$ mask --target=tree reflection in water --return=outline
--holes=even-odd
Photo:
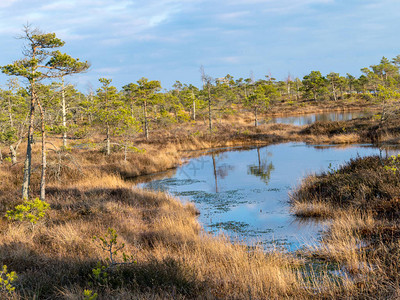
[[[253,164],[248,166],[248,174],[250,174],[260,178],[260,179],[268,185],[271,176],[271,172],[275,169],[271,161],[269,164],[267,159],[261,159],[260,150],[259,146],[258,148],[257,146],[258,161],[258,165]],[[266,154],[268,155],[268,151]]]

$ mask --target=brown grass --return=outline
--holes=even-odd
[[[299,256],[278,252],[265,253],[260,249],[233,243],[223,236],[214,237],[204,232],[196,219],[198,212],[192,204],[184,204],[165,194],[136,189],[123,178],[167,170],[180,164],[182,156],[198,155],[191,152],[179,152],[214,147],[261,144],[304,139],[346,143],[357,139],[357,134],[344,132],[319,136],[314,132],[305,133],[303,128],[287,125],[242,126],[238,120],[238,125],[222,122],[216,125],[213,135],[206,133],[206,125],[195,124],[189,128],[176,126],[175,131],[167,132],[162,130],[153,132],[149,141],[138,138],[134,140],[139,149],[146,149],[141,153],[129,153],[125,163],[122,151],[116,151],[109,157],[100,152],[100,144],[94,149],[74,149],[64,158],[61,174],[57,174],[58,153],[49,152],[49,185],[46,197],[52,208],[44,221],[33,229],[31,225],[23,223],[11,223],[3,217],[0,221],[0,260],[19,275],[15,299],[32,299],[35,295],[42,299],[82,299],[83,289],[98,291],[100,299],[220,299],[335,298],[394,297],[400,293],[395,280],[399,270],[395,262],[400,256],[399,229],[397,223],[400,205],[398,199],[398,178],[382,168],[377,158],[354,161],[337,172],[314,177],[303,184],[293,195],[295,213],[304,217],[333,217],[332,225],[319,248],[302,252]],[[104,235],[109,227],[116,229],[119,241],[125,244],[124,252],[133,255],[137,263],[110,272],[110,281],[106,284],[96,284],[91,277],[97,262],[106,260],[107,255],[91,237]],[[20,203],[19,190],[22,179],[21,164],[11,166],[6,163],[0,169],[0,214]],[[37,196],[40,175],[39,156],[35,154],[32,193]],[[330,265],[343,265],[344,275],[332,275]]]
[[[0,222],[0,260],[19,275],[15,299],[47,298],[82,299],[83,289],[91,289],[99,293],[101,299],[212,299],[243,299],[294,298],[301,299],[339,295],[344,291],[351,294],[354,287],[350,281],[340,285],[327,273],[310,274],[306,272],[304,261],[280,252],[264,253],[261,249],[253,248],[250,252],[247,246],[231,243],[225,236],[214,237],[204,232],[196,219],[197,211],[191,203],[185,205],[168,195],[136,189],[117,175],[92,174],[77,180],[69,186],[59,182],[52,183],[48,188],[47,199],[52,208],[43,222],[34,228],[26,223],[11,223],[3,217]],[[109,256],[92,240],[92,236],[103,236],[110,226],[117,230],[119,243],[125,243],[124,252],[133,255],[137,263],[110,272],[110,281],[106,284],[93,286],[92,271],[98,261],[104,261]],[[4,196],[1,207],[13,206]]]
[[[385,298],[395,299],[399,296],[398,281],[399,269],[396,262],[400,259],[400,252],[398,248],[400,244],[400,229],[398,222],[400,207],[398,198],[400,178],[398,172],[389,171],[384,168],[390,161],[376,157],[368,157],[353,160],[338,170],[307,178],[292,196],[294,213],[306,217],[319,217],[327,215],[332,218],[332,222],[320,245],[309,249],[308,256],[325,261],[340,264],[343,272],[350,278],[356,287],[358,297]]]

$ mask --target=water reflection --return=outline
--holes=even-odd
[[[267,123],[271,123],[290,124],[300,126],[305,125],[309,125],[318,121],[320,122],[337,121],[344,121],[351,120],[357,118],[370,117],[374,113],[366,111],[361,112],[330,112],[310,114],[301,115],[293,116],[288,116],[272,118]]]
[[[257,147],[258,165],[249,165],[248,168],[248,173],[260,178],[260,179],[268,185],[269,181],[270,181],[271,173],[274,169],[272,162],[268,163],[266,159],[262,160],[261,161],[260,153],[260,149],[261,148]]]
[[[309,174],[337,167],[351,158],[369,155],[379,155],[379,149],[364,145],[358,145],[342,148],[333,146],[327,147],[310,146],[303,143],[288,143],[238,151],[230,151],[222,153],[212,152],[204,156],[192,159],[174,172],[164,173],[165,177],[156,179],[141,185],[147,188],[167,191],[185,201],[194,202],[201,213],[199,220],[207,230],[216,233],[222,232],[237,240],[243,241],[250,245],[257,243],[267,247],[282,246],[289,250],[294,250],[305,244],[314,244],[318,238],[319,233],[327,224],[323,222],[305,222],[296,218],[290,214],[290,206],[288,202],[288,193],[291,189],[299,184],[300,180]]]

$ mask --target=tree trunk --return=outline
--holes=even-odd
[[[45,201],[46,180],[46,171],[47,167],[46,152],[46,145],[45,124],[45,117],[44,110],[40,102],[38,100],[37,103],[39,108],[41,120],[41,125],[42,145],[42,170],[41,174],[40,193],[40,200]]]
[[[111,153],[110,144],[110,127],[108,123],[107,123],[106,144],[106,150],[108,157]]]
[[[144,101],[144,122],[145,132],[145,136],[146,140],[148,139],[149,135],[148,124],[147,107],[147,101]]]
[[[0,164],[4,163],[3,162],[3,158],[1,150],[1,147],[0,150]]]
[[[336,100],[337,102],[337,98],[336,89],[333,83],[332,84],[332,90],[335,102]]]
[[[67,138],[66,125],[67,127],[66,120],[66,105],[65,98],[64,83],[64,79],[65,78],[61,77],[62,81],[62,88],[61,92],[62,100],[62,116],[63,134],[63,144],[64,150],[67,146]]]
[[[34,88],[35,81],[31,81],[31,97],[30,104],[29,121],[29,125],[27,141],[27,148],[26,157],[24,165],[24,174],[22,188],[22,198],[28,201],[29,197],[29,191],[31,172],[32,151],[32,147],[34,128],[34,113],[36,101],[36,94]]]
[[[13,165],[17,163],[17,156],[16,149],[13,149],[15,148],[11,145],[9,146],[10,152],[10,154],[12,162]]]

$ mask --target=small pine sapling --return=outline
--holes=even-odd
[[[37,198],[31,201],[27,200],[22,204],[15,206],[14,210],[9,210],[5,215],[9,220],[13,220],[23,222],[28,222],[32,225],[32,229],[37,222],[45,216],[46,212],[50,207],[50,204]]]

